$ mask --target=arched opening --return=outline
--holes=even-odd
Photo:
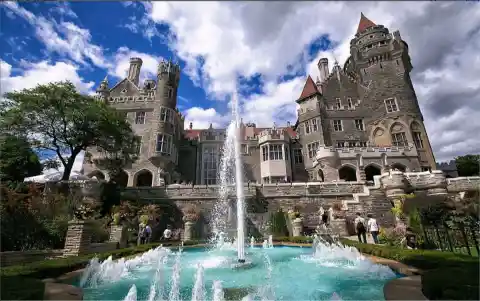
[[[391,169],[393,170],[397,169],[396,170],[402,171],[400,172],[404,172],[406,171],[406,167],[403,165],[399,163],[394,163],[391,165]]]
[[[354,168],[347,165],[342,167],[338,170],[339,174],[339,179],[345,181],[357,181],[356,171]]]
[[[153,176],[151,172],[147,170],[140,170],[135,176],[134,186],[137,187],[148,187],[152,186],[153,178]]]
[[[94,177],[99,180],[105,180],[105,176],[101,171],[97,170],[94,171],[89,174],[88,175],[89,178],[93,178]]]
[[[404,126],[400,123],[399,122],[395,122],[391,127],[390,131],[392,144],[390,145],[400,147],[404,147],[408,146],[408,143],[405,131],[406,130]]]
[[[367,183],[372,184],[373,186],[374,180],[374,176],[382,174],[381,173],[381,169],[375,165],[372,164],[365,167],[365,174]]]
[[[120,186],[123,187],[127,187],[128,183],[128,174],[123,170],[117,174],[117,175],[112,178],[112,181],[116,183]]]
[[[423,138],[421,127],[419,123],[415,121],[411,124],[410,128],[413,140],[416,147],[416,148],[421,149],[425,148],[424,147]]]
[[[324,182],[324,174],[322,170],[320,169],[319,169],[317,174],[318,178],[317,176],[318,181],[323,182]]]

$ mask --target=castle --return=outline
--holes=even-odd
[[[435,169],[435,161],[410,76],[412,66],[408,52],[408,45],[401,37],[398,31],[391,33],[383,25],[377,25],[362,14],[356,34],[350,42],[350,55],[342,68],[336,61],[331,72],[327,58],[320,59],[318,63],[320,77],[315,82],[309,75],[299,97],[296,101],[299,105],[297,124],[284,127],[259,128],[252,123],[241,124],[242,150],[246,182],[262,184],[285,182],[361,182],[373,184],[374,176],[391,169],[407,172],[417,172]],[[177,183],[191,183],[197,185],[216,185],[222,147],[227,133],[225,129],[194,129],[192,123],[184,130],[184,118],[177,108],[177,91],[181,72],[179,65],[170,61],[160,61],[156,80],[148,79],[141,84],[139,76],[143,61],[139,58],[131,58],[127,77],[110,88],[107,77],[100,84],[97,90],[97,97],[124,113],[142,142],[138,152],[140,158],[117,177],[116,182],[128,187],[161,186]],[[108,175],[99,162],[103,154],[91,148],[82,168],[85,174],[108,180]]]

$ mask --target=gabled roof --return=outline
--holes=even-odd
[[[303,100],[306,98],[311,96],[315,94],[320,94],[320,92],[318,90],[316,85],[311,77],[312,76],[308,76],[301,94],[297,101],[298,102]]]
[[[357,31],[357,33],[359,33],[370,27],[375,26],[377,25],[365,16],[362,12],[361,14],[361,17],[359,23]]]

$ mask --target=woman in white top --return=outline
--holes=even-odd
[[[371,214],[368,214],[367,217],[369,218],[367,224],[367,231],[371,234],[375,244],[378,244],[378,240],[379,228],[377,221],[373,218]]]

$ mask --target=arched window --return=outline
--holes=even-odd
[[[127,187],[128,183],[128,178],[129,178],[127,173],[123,170],[118,173],[120,174],[118,174],[112,178],[112,182],[113,181],[119,185],[119,186],[123,187]]]
[[[152,186],[153,178],[153,177],[152,173],[148,170],[145,170],[145,169],[136,173],[134,179],[134,186],[137,187],[148,187]]]
[[[324,182],[324,174],[322,170],[320,169],[319,168],[317,175],[317,177],[318,181],[323,182]]]
[[[366,165],[365,170],[366,180],[370,182],[374,182],[374,176],[382,174],[381,173],[381,169],[375,165],[373,164],[371,164],[367,166]]]
[[[424,148],[423,137],[421,129],[421,127],[418,122],[413,122],[411,125],[411,132],[415,146],[419,149],[423,149]]]
[[[339,174],[339,179],[345,181],[357,181],[356,171],[353,167],[346,165],[345,165],[338,170]]]
[[[404,164],[397,163],[393,163],[391,166],[391,169],[394,170],[396,169],[402,172],[405,172],[406,170],[406,166],[402,165]]]
[[[405,128],[402,124],[401,124],[397,122],[396,123],[392,125],[390,135],[391,133],[392,146],[397,146],[399,147],[408,146],[408,142],[406,137]]]

